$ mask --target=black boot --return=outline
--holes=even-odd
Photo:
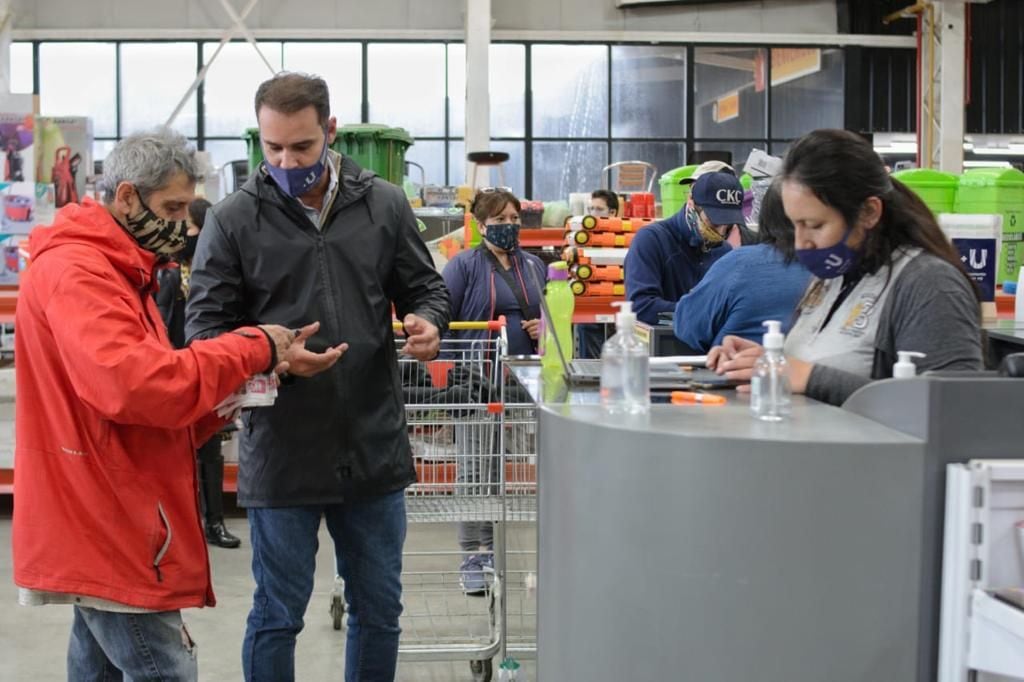
[[[205,533],[207,541],[213,545],[225,548],[236,548],[240,546],[240,539],[229,532],[224,525],[222,492],[224,460],[221,451],[221,436],[217,434],[201,447],[197,452],[201,510],[205,520]]]
[[[228,531],[223,520],[213,524],[207,524],[205,530],[206,538],[209,544],[224,548],[236,548],[240,546],[241,540]]]

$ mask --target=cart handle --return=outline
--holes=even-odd
[[[478,330],[485,330],[493,332],[500,332],[506,325],[506,318],[502,314],[497,320],[485,321],[454,321],[449,324],[449,329],[455,331]],[[402,322],[398,320],[393,320],[393,330],[400,333],[403,329]]]

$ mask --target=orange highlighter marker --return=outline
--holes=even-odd
[[[673,391],[671,394],[671,403],[676,405],[687,404],[696,404],[698,403],[710,405],[724,405],[727,401],[726,397],[718,394],[702,393],[683,391]]]

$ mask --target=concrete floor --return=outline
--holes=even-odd
[[[406,550],[406,613],[403,617],[403,642],[453,641],[470,643],[489,634],[488,599],[463,597],[457,586],[458,561],[455,528],[449,524],[410,524]],[[42,682],[66,681],[65,657],[72,607],[58,606],[27,608],[17,606],[17,590],[13,583],[10,551],[11,520],[9,509],[0,517],[0,680]],[[211,548],[214,585],[218,600],[217,608],[187,610],[184,616],[199,647],[200,680],[241,680],[240,648],[254,585],[250,576],[248,526],[244,516],[230,518],[227,526],[244,540],[241,548],[233,550]],[[305,619],[305,629],[298,639],[296,655],[297,680],[343,680],[345,631],[334,631],[328,611],[334,578],[331,540],[322,525],[314,591]],[[524,587],[526,573],[535,569],[535,534],[531,526],[515,525],[509,532],[509,551],[527,550],[510,556],[509,630],[516,639],[535,640],[535,603]],[[472,680],[468,662],[417,662],[400,660],[397,680],[411,682]],[[536,680],[534,661],[522,661],[529,680]]]

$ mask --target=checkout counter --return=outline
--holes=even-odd
[[[673,680],[787,682],[802,681],[935,680],[938,648],[945,464],[979,458],[1024,458],[1024,421],[1015,413],[1024,402],[1024,381],[991,377],[933,377],[871,383],[839,409],[795,395],[791,419],[773,425],[750,416],[746,399],[731,391],[726,406],[654,404],[646,417],[610,417],[600,408],[595,390],[568,389],[559,375],[543,375],[537,366],[511,364],[510,369],[541,406],[539,411],[538,678],[542,680]]]

